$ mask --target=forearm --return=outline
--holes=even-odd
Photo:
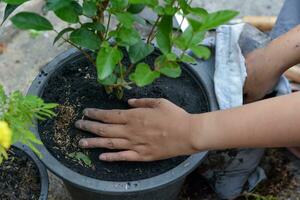
[[[300,63],[300,25],[299,25],[285,34],[269,43],[269,45],[264,48],[265,52],[264,54],[265,58],[266,67],[269,67],[281,74],[289,68],[299,63]]]
[[[195,145],[198,150],[223,149],[229,148],[252,147],[272,147],[295,146],[300,145],[300,93],[288,95],[258,102],[233,109],[192,116],[191,125],[191,130],[192,140],[196,142]]]

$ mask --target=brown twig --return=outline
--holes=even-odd
[[[154,39],[151,39],[156,27],[157,27],[158,24],[161,18],[161,16],[158,16],[153,26],[152,27],[151,31],[150,32],[147,40],[147,44],[148,44]]]
[[[131,63],[126,72],[124,76],[126,78],[129,74],[134,66],[135,65]]]
[[[107,39],[108,34],[110,26],[111,16],[111,14],[109,14],[107,25],[105,34],[104,39]]]

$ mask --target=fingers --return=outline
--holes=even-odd
[[[103,138],[97,137],[99,138],[91,138],[81,139],[79,142],[79,146],[83,148],[99,148],[116,149],[129,149],[130,147],[130,143],[128,140],[124,139],[107,138]]]
[[[107,123],[121,124],[125,124],[127,122],[127,118],[125,115],[126,111],[124,110],[104,110],[92,108],[88,108],[84,110],[84,115],[91,119],[92,119],[100,121]]]
[[[104,153],[99,156],[100,160],[107,161],[107,162],[120,161],[143,161],[143,158],[139,156],[140,155],[136,152],[131,150],[127,151],[123,151],[114,153]]]
[[[129,105],[133,107],[140,108],[155,108],[159,106],[165,101],[167,100],[163,99],[159,99],[149,98],[144,98],[142,99],[130,99],[128,102]]]
[[[126,135],[124,132],[124,126],[122,125],[108,124],[104,124],[99,122],[95,122],[87,120],[78,120],[75,124],[76,127],[84,131],[90,132],[102,137],[117,138],[122,138]]]

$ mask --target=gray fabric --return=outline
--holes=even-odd
[[[233,150],[215,151],[210,152],[202,167],[202,174],[208,181],[211,186],[217,194],[220,199],[233,199],[239,196],[244,190],[251,191],[261,181],[266,178],[264,171],[258,166],[264,153],[264,149],[231,149]],[[271,40],[268,36],[257,29],[249,25],[244,25],[243,30],[241,33],[240,38],[238,42],[242,52],[245,55],[257,48],[265,46]]]
[[[208,181],[212,187],[221,199],[233,199],[240,195],[243,190],[251,191],[265,176],[264,171],[258,165],[264,153],[264,149],[234,149],[236,150],[218,151],[211,152],[205,162],[203,175]],[[291,29],[300,24],[300,0],[286,0],[277,20],[276,24],[270,35],[272,39],[274,39],[287,32]],[[248,28],[246,28],[243,34],[246,36],[239,41],[243,54],[245,55],[255,49],[262,47],[271,40],[263,34],[252,30]],[[274,96],[276,96],[278,92],[276,90]]]
[[[218,151],[210,152],[210,153],[204,164],[205,168],[209,169],[201,174],[208,180],[208,181],[220,199],[233,199],[237,197],[245,190],[251,191],[261,180],[265,179],[265,175],[263,170],[257,166],[258,165],[264,153],[264,149],[233,149],[235,150]]]
[[[278,19],[274,28],[271,33],[271,38],[274,39],[287,32],[294,27],[300,24],[300,0],[285,0],[285,2],[282,9],[279,14]]]

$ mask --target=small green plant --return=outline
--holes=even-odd
[[[88,156],[81,152],[74,152],[67,155],[69,156],[69,157],[74,159],[76,160],[83,165],[85,165],[89,167],[93,166],[92,165],[92,162]]]
[[[194,63],[196,60],[186,53],[189,48],[196,56],[206,59],[210,57],[210,50],[206,47],[200,44],[204,38],[207,31],[227,22],[236,16],[239,12],[227,10],[209,13],[204,8],[196,7],[192,7],[192,0],[85,0],[81,1],[73,0],[45,0],[45,9],[52,12],[59,18],[69,24],[62,30],[56,30],[48,19],[38,14],[31,12],[20,12],[14,15],[11,19],[12,23],[17,27],[25,30],[48,31],[55,31],[58,36],[54,39],[54,43],[61,40],[70,44],[82,51],[84,54],[97,69],[98,78],[98,82],[105,86],[107,93],[115,92],[120,99],[123,93],[124,88],[130,89],[133,84],[142,87],[150,84],[162,75],[161,74],[172,78],[176,78],[180,76],[181,72],[180,62]],[[143,39],[139,30],[135,25],[140,24],[145,25],[146,21],[137,15],[145,8],[150,9],[157,14],[157,18],[147,37]],[[16,8],[31,0],[2,0],[2,2],[7,4],[3,21],[5,21]],[[184,32],[173,32],[173,19],[176,14],[180,14],[183,18],[182,22],[187,19],[190,25]],[[150,66],[143,62],[144,58],[151,54],[155,49],[151,43],[155,40],[162,55],[156,58],[154,66]],[[131,63],[126,67],[122,61],[125,52],[129,56]],[[88,54],[84,49],[88,49],[92,51],[93,55]],[[174,47],[180,50],[179,54],[175,54]],[[113,20],[117,22],[113,27],[112,22]]]
[[[7,151],[11,144],[18,142],[26,145],[32,149],[37,155],[41,156],[40,152],[39,152],[35,146],[37,144],[41,144],[41,141],[37,139],[30,129],[33,125],[35,119],[43,120],[49,117],[52,117],[56,114],[51,110],[58,105],[54,104],[46,103],[41,99],[35,96],[26,96],[22,95],[22,93],[17,91],[10,94],[9,96],[5,94],[4,88],[0,84],[0,165],[3,159],[7,159]]]
[[[279,199],[273,196],[274,195],[270,195],[264,196],[259,194],[253,193],[244,193],[243,196],[244,196],[246,200],[277,200]]]

